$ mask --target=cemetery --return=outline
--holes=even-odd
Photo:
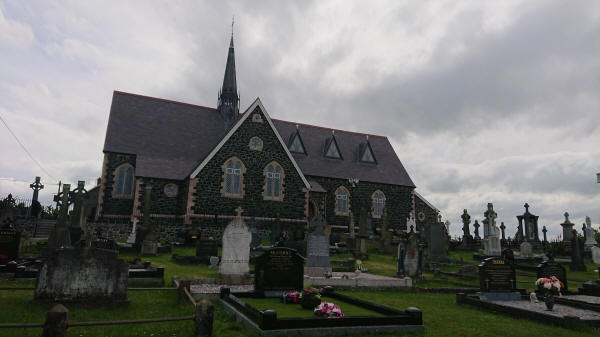
[[[218,87],[216,108],[173,100],[169,96],[186,97],[211,82],[213,63],[198,68],[191,54],[207,57],[218,34],[205,31],[219,20],[216,2],[187,19],[179,5],[168,8],[182,17],[157,28],[140,19],[146,12],[139,6],[123,27],[132,30],[133,42],[114,39],[125,32],[120,28],[102,38],[120,49],[118,53],[68,35],[63,27],[44,22],[32,28],[12,17],[37,12],[18,8],[18,1],[0,5],[0,28],[17,27],[0,36],[0,46],[20,44],[7,60],[39,48],[45,57],[24,57],[34,70],[39,59],[49,62],[46,71],[57,77],[53,85],[36,82],[31,73],[12,66],[2,75],[28,77],[24,89],[0,79],[1,94],[16,101],[0,105],[0,121],[34,165],[26,169],[10,147],[11,168],[0,180],[0,337],[131,336],[257,337],[262,336],[416,336],[449,337],[554,336],[577,337],[600,336],[600,229],[595,197],[583,177],[599,153],[586,150],[596,133],[559,129],[570,118],[591,129],[598,124],[576,118],[581,107],[595,103],[595,95],[578,92],[576,102],[551,92],[539,97],[527,96],[544,90],[540,78],[552,83],[554,73],[538,77],[525,72],[574,64],[559,58],[537,64],[536,53],[526,54],[532,64],[521,64],[516,50],[532,48],[529,43],[501,40],[512,32],[514,15],[495,16],[506,8],[482,9],[466,13],[449,5],[427,9],[435,19],[445,12],[458,12],[449,32],[443,19],[433,33],[419,25],[429,17],[415,15],[413,28],[389,29],[387,21],[404,21],[387,12],[368,23],[337,18],[373,15],[347,1],[333,21],[327,4],[310,15],[301,15],[305,2],[280,19],[293,28],[291,32],[261,18],[267,12],[260,1],[241,11],[252,26],[239,40],[271,86],[240,79],[240,88],[269,97],[272,88],[283,89],[272,98],[241,101],[235,62],[234,19],[228,43],[222,86]],[[40,110],[52,117],[60,114],[43,108],[58,91],[65,97],[50,103],[73,120],[29,122],[27,141],[23,142],[8,125],[29,117],[19,109]],[[510,67],[494,67],[507,56],[500,50],[473,53],[469,33],[496,48],[511,48]],[[104,26],[84,16],[76,20],[65,14],[66,25],[77,23],[81,35],[89,39]],[[550,120],[546,100],[563,110],[553,99],[568,102],[575,111],[562,120]],[[98,78],[64,91],[65,76],[70,68]],[[537,37],[549,13],[527,22],[526,37]],[[564,90],[597,82],[573,77],[553,86]],[[299,21],[315,21],[323,15],[328,20],[308,31],[291,26]],[[370,39],[367,44],[348,34],[355,26]],[[126,3],[101,19],[107,21],[128,11]],[[577,137],[587,140],[579,152],[568,152]],[[526,114],[528,110],[542,111],[548,125]],[[289,37],[293,31],[311,37],[299,43]],[[139,89],[142,94],[106,89],[112,86]],[[300,44],[293,58],[283,52],[290,44]],[[550,137],[540,131],[538,124],[558,129]],[[93,145],[95,153],[86,160],[79,153]],[[256,77],[246,58],[237,64]],[[326,120],[347,130],[314,124]],[[466,28],[460,25],[474,17],[481,20]],[[114,60],[131,49],[136,57]],[[39,145],[50,134],[49,144],[61,151]],[[143,25],[153,39],[133,29]],[[573,41],[581,32],[564,29]],[[591,73],[564,67],[563,73]],[[316,64],[330,68],[312,74]],[[35,151],[26,150],[28,142],[37,142]],[[58,67],[50,61],[70,57]],[[151,51],[136,49],[151,41]],[[112,69],[124,60],[128,69]],[[537,53],[551,55],[553,50],[541,48]],[[397,49],[406,44],[412,48],[410,53]],[[508,82],[489,85],[495,77]],[[276,53],[266,47],[278,41]],[[318,59],[298,61],[312,53]],[[485,105],[486,99],[497,103],[494,108]],[[45,162],[35,159],[43,149]],[[526,91],[515,82],[528,82]],[[42,91],[29,98],[31,88]],[[557,147],[547,155],[545,146]],[[87,52],[90,60],[78,63]],[[547,139],[560,138],[560,146]],[[164,13],[156,13],[156,24]]]

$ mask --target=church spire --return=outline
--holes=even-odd
[[[239,114],[239,95],[237,90],[236,74],[233,35],[233,18],[232,21],[232,30],[228,54],[222,87],[219,93],[218,106],[217,108],[223,117],[226,126],[230,126],[235,121]]]

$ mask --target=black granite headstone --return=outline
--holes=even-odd
[[[566,270],[563,266],[553,260],[552,256],[548,261],[543,262],[537,266],[537,278],[549,278],[554,276],[560,280],[564,285],[563,289],[568,292],[567,275]]]
[[[10,228],[0,229],[0,260],[15,260],[18,256],[19,247],[20,243],[20,234],[22,233]]]
[[[201,257],[219,256],[218,255],[218,249],[217,240],[203,239],[201,240],[197,240],[196,247],[196,256]]]
[[[479,265],[480,289],[483,292],[512,292],[516,291],[516,274],[514,265],[501,258],[492,257],[486,259]]]
[[[255,267],[255,291],[261,292],[266,291],[280,291],[303,290],[303,259],[295,250],[284,247],[270,248],[263,254],[256,258]]]

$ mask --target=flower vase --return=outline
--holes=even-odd
[[[545,297],[544,302],[546,306],[548,312],[549,311],[553,311],[553,309],[555,302],[554,296],[550,295],[549,295]]]

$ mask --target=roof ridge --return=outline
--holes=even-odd
[[[170,103],[178,104],[192,107],[206,109],[217,111],[219,111],[215,108],[213,108],[199,105],[182,102],[171,100],[160,98],[149,96],[137,94],[115,90],[114,89],[114,93],[115,93],[132,96],[141,98],[145,98],[163,102]]]
[[[360,135],[364,136],[375,137],[384,139],[388,138],[385,136],[370,134],[352,131],[338,129],[325,127],[311,124],[301,123],[296,122],[288,121],[272,118],[273,121],[276,121],[291,124],[300,125],[310,127],[318,128],[331,131],[342,132]]]

